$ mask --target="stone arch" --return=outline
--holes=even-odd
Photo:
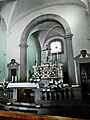
[[[2,81],[6,78],[7,72],[7,65],[6,60],[7,56],[6,52],[7,54],[6,50],[6,47],[7,43],[6,45],[7,41],[7,32],[6,34],[7,30],[7,26],[6,22],[4,18],[3,19],[1,15],[0,20],[0,67],[1,71],[0,69],[0,75],[1,81],[0,82],[4,82]]]
[[[67,49],[68,63],[68,67],[69,81],[70,79],[71,83],[74,83],[75,78],[74,65],[72,46],[72,36],[70,28],[68,24],[65,19],[60,16],[59,16],[55,14],[46,14],[39,16],[31,21],[26,27],[23,32],[21,37],[20,46],[20,81],[25,82],[27,77],[26,74],[26,66],[27,62],[26,64],[27,59],[26,61],[27,55],[26,57],[27,49],[27,38],[32,29],[37,25],[43,22],[48,21],[53,21],[61,25],[63,26],[61,27],[63,27],[65,31],[65,35],[64,38],[66,39]]]

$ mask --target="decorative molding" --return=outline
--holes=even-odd
[[[22,43],[18,46],[21,48],[28,48],[26,47],[30,46],[25,43]]]
[[[89,63],[90,65],[90,54],[86,52],[88,51],[86,50],[81,50],[80,53],[81,54],[79,54],[75,57],[74,58],[76,65],[77,73],[78,81],[78,82],[81,86],[81,78],[80,75],[81,77],[80,68],[80,64],[85,64]]]
[[[76,61],[80,59],[83,59],[90,58],[90,53],[87,53],[87,50],[82,50],[81,49],[80,54],[78,54],[75,58],[74,56],[74,60],[76,60]],[[82,51],[86,51],[85,56],[82,55]]]
[[[69,34],[71,35],[65,35],[64,38],[68,40],[69,39],[73,40],[72,39],[73,34]]]

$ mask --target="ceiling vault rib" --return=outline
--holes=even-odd
[[[9,27],[12,17],[14,11],[16,6],[17,1],[15,1],[12,8],[11,12],[8,23],[7,29],[8,31]]]
[[[57,26],[58,25],[55,25],[51,27],[47,32],[43,40],[43,47],[44,45],[46,41],[45,41],[48,34],[51,30]]]

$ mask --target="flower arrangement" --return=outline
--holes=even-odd
[[[67,86],[68,86],[68,84],[64,84],[62,80],[57,79],[53,79],[51,80],[50,80],[48,84],[45,86],[47,89],[59,91],[62,90]]]
[[[41,78],[40,74],[37,72],[34,74],[32,74],[31,79],[30,77],[29,82],[34,83],[40,82]]]

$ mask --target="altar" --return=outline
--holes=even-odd
[[[39,89],[39,84],[38,83],[34,83],[25,82],[21,83],[9,83],[7,87],[7,88],[12,89],[13,89],[13,95],[12,99],[15,101],[22,102],[34,102],[36,98],[34,97],[36,96],[35,93],[35,89]]]
[[[9,83],[7,87],[8,88],[35,88],[39,89],[39,84],[38,83],[34,83],[24,82],[22,83]]]

